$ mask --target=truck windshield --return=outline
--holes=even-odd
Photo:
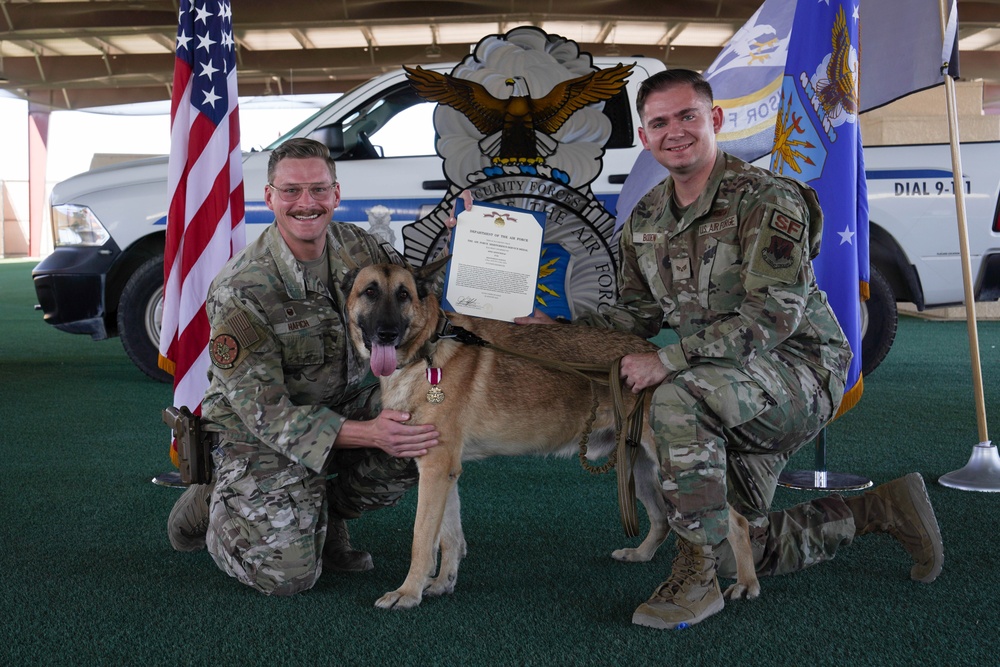
[[[339,99],[339,97],[320,109],[310,116],[282,135],[264,149],[269,151],[274,149],[285,141],[292,138],[300,135],[304,127],[308,126],[327,113],[330,107],[334,105]]]
[[[416,94],[406,81],[385,91],[378,97],[369,99],[337,118],[330,117],[330,104],[320,110],[281,137],[267,148],[272,149],[287,139],[296,136],[312,136],[327,142],[336,160],[434,155],[434,128],[431,115],[436,104],[427,101]]]

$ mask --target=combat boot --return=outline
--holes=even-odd
[[[325,569],[346,572],[359,572],[371,570],[375,567],[370,553],[354,549],[351,545],[345,519],[331,512],[329,518],[326,540],[323,551],[323,565]]]
[[[209,524],[209,505],[215,484],[213,482],[209,484],[193,484],[187,488],[176,502],[168,517],[168,537],[173,548],[178,551],[191,552],[203,549],[207,543],[205,539]]]
[[[632,620],[633,624],[662,629],[684,628],[697,623],[724,609],[724,601],[716,574],[716,561],[712,554],[712,547],[695,545],[679,537],[677,541],[678,553],[673,562],[671,574],[667,581],[660,585],[649,600],[635,610]]]
[[[857,535],[879,532],[888,533],[900,542],[914,560],[910,575],[913,580],[929,583],[935,580],[941,571],[943,563],[943,545],[938,524],[928,496],[924,481],[919,473],[913,473],[879,486],[858,496],[844,498],[854,517]]]

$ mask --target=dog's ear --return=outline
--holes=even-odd
[[[357,276],[360,271],[360,267],[351,270],[345,275],[341,282],[341,287],[342,293],[346,295],[350,293]]]
[[[445,267],[450,258],[448,254],[424,265],[411,270],[413,274],[417,285],[418,295],[421,300],[427,297],[437,280],[438,274],[445,271]]]
[[[435,282],[436,275],[442,270],[440,264],[435,263],[423,266],[412,271],[416,285],[418,296],[420,300],[424,300],[429,294]]]
[[[422,275],[418,272],[414,272],[414,275],[418,298],[422,301],[427,298],[430,291],[430,284],[432,282],[428,276]]]

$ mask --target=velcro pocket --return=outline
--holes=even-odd
[[[726,427],[734,427],[750,421],[775,404],[774,400],[760,383],[740,369],[718,367],[715,374],[699,373],[698,382],[703,390],[703,401],[706,407],[713,411]]]
[[[291,367],[300,366],[306,366],[322,364],[324,359],[324,340],[318,328],[314,331],[277,335],[282,349],[283,364]]]
[[[306,467],[300,464],[292,464],[287,466],[275,469],[271,468],[262,468],[258,466],[252,466],[250,472],[260,490],[265,493],[302,481],[311,474]]]

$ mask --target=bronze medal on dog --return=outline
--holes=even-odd
[[[426,395],[428,402],[435,404],[439,404],[443,402],[445,397],[442,389],[438,386],[442,377],[442,372],[441,368],[432,367],[428,367],[426,371],[426,377],[431,386]]]
[[[432,386],[428,391],[426,396],[429,403],[435,404],[439,404],[443,402],[445,397],[443,390],[436,386]]]

